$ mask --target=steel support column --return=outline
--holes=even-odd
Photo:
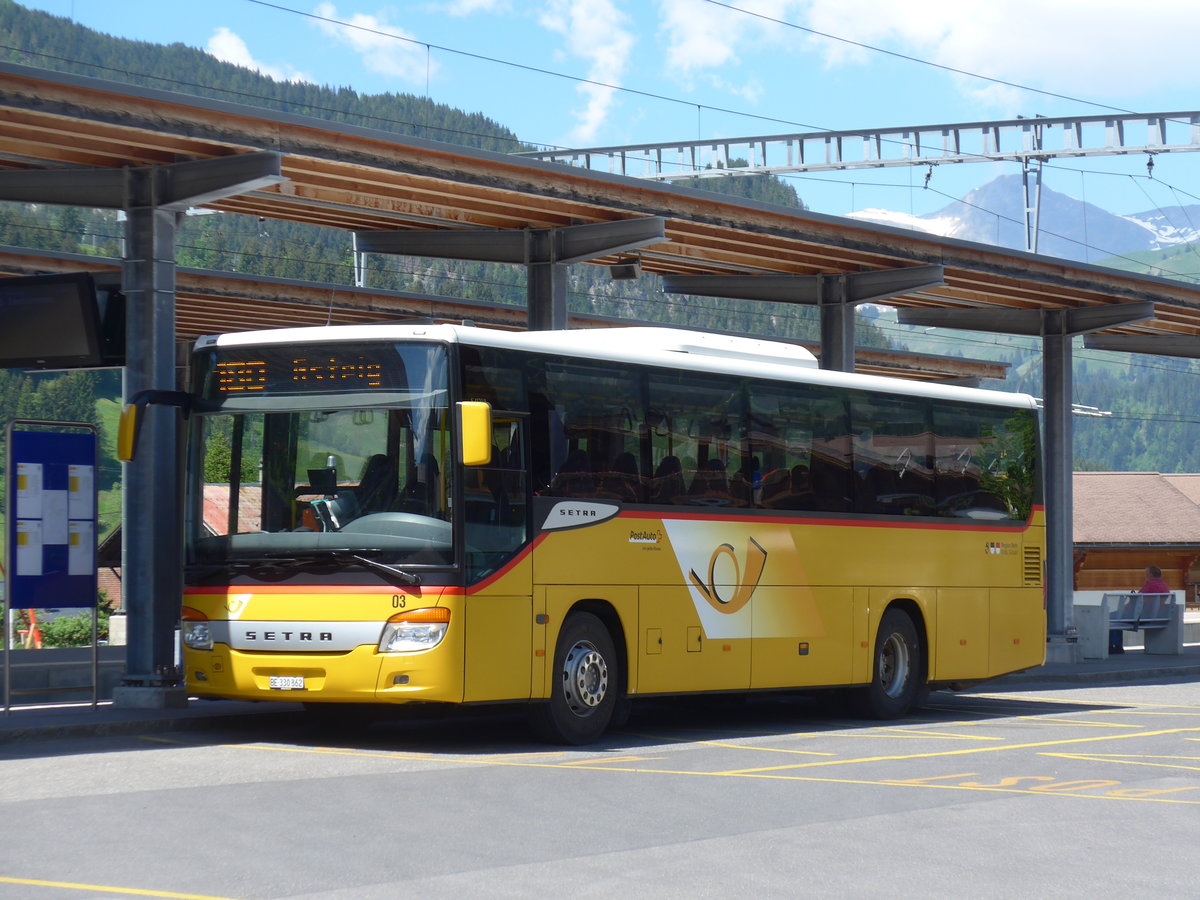
[[[363,231],[354,233],[358,251],[525,265],[527,272],[528,330],[566,329],[568,321],[566,265],[634,250],[665,241],[665,220],[660,217],[646,217],[555,228],[499,231]]]
[[[1027,160],[1022,170],[1025,242],[1027,251],[1037,254],[1040,234],[1040,213],[1043,163],[1041,159]]]
[[[567,293],[568,280],[566,265],[556,260],[553,232],[547,231],[529,232],[529,260],[526,264],[527,280],[527,330],[562,330],[568,328]]]
[[[1042,313],[1043,389],[1043,438],[1045,465],[1044,491],[1048,550],[1045,564],[1047,598],[1047,660],[1053,662],[1075,661],[1076,655],[1069,638],[1073,623],[1073,518],[1072,337],[1067,324],[1066,310],[1055,310]]]
[[[126,255],[122,265],[122,289],[126,296],[126,340],[125,399],[144,389],[175,390],[175,232],[177,215],[188,207],[281,182],[279,153],[260,152],[158,166],[119,169],[25,170],[0,173],[0,199],[123,209],[126,213]],[[175,665],[175,637],[183,586],[182,565],[181,446],[176,410],[148,406],[137,458],[123,467],[122,557],[123,598],[127,616],[126,675],[114,692],[115,705],[143,707],[175,706],[187,703]]]
[[[138,457],[123,467],[122,587],[128,626],[125,686],[165,688],[179,684],[174,664],[174,628],[182,595],[182,572],[180,448],[178,415],[176,409],[150,405],[146,410]],[[131,205],[126,208],[126,255],[122,265],[122,287],[127,299],[125,401],[143,389],[175,390],[175,246],[176,212],[147,202],[152,196],[152,169],[128,170]],[[123,703],[122,688],[117,688],[113,700]]]
[[[819,291],[818,307],[820,315],[820,363],[822,368],[844,372],[853,372],[855,365],[855,332],[854,305],[848,300],[845,276],[817,276]]]

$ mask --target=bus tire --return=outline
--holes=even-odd
[[[598,739],[611,723],[617,703],[620,680],[614,643],[606,627],[595,615],[580,612],[569,615],[560,632],[555,652],[550,700],[531,706],[531,723],[538,737],[551,742],[578,745],[588,744]]]
[[[921,644],[911,617],[902,609],[891,607],[884,613],[876,636],[871,683],[852,690],[851,697],[855,712],[864,717],[878,719],[894,719],[905,715],[915,706],[924,686]]]

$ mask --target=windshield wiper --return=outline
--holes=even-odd
[[[378,550],[363,550],[361,551],[335,551],[335,556],[339,559],[350,559],[370,569],[393,577],[401,584],[408,586],[420,586],[421,578],[417,575],[394,566],[372,559],[360,554],[371,552],[383,552]]]
[[[363,555],[385,552],[378,548],[363,548],[358,550],[314,550],[275,555],[261,555],[232,558],[222,563],[208,563],[189,566],[190,570],[202,568],[206,570],[264,568],[269,569],[296,568],[313,565],[354,562],[374,571],[382,573],[406,586],[419,586],[422,580],[418,575]]]

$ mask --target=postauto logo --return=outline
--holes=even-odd
[[[746,530],[721,522],[669,519],[662,523],[678,566],[681,577],[688,590],[706,636],[715,639],[750,638],[755,627],[751,600],[763,577],[768,554],[767,549]],[[763,627],[774,627],[763,619]]]
[[[746,568],[743,574],[734,546],[724,542],[714,550],[710,558],[706,582],[699,577],[694,568],[689,570],[688,577],[693,585],[714,609],[725,614],[734,614],[748,603],[760,581],[767,557],[767,551],[751,536],[747,541],[745,556]],[[733,589],[729,597],[723,597],[716,583],[716,570],[723,557],[734,569]]]

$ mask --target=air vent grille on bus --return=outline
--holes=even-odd
[[[1028,586],[1041,586],[1043,579],[1043,572],[1042,553],[1040,547],[1025,547],[1023,554],[1023,583]]]

